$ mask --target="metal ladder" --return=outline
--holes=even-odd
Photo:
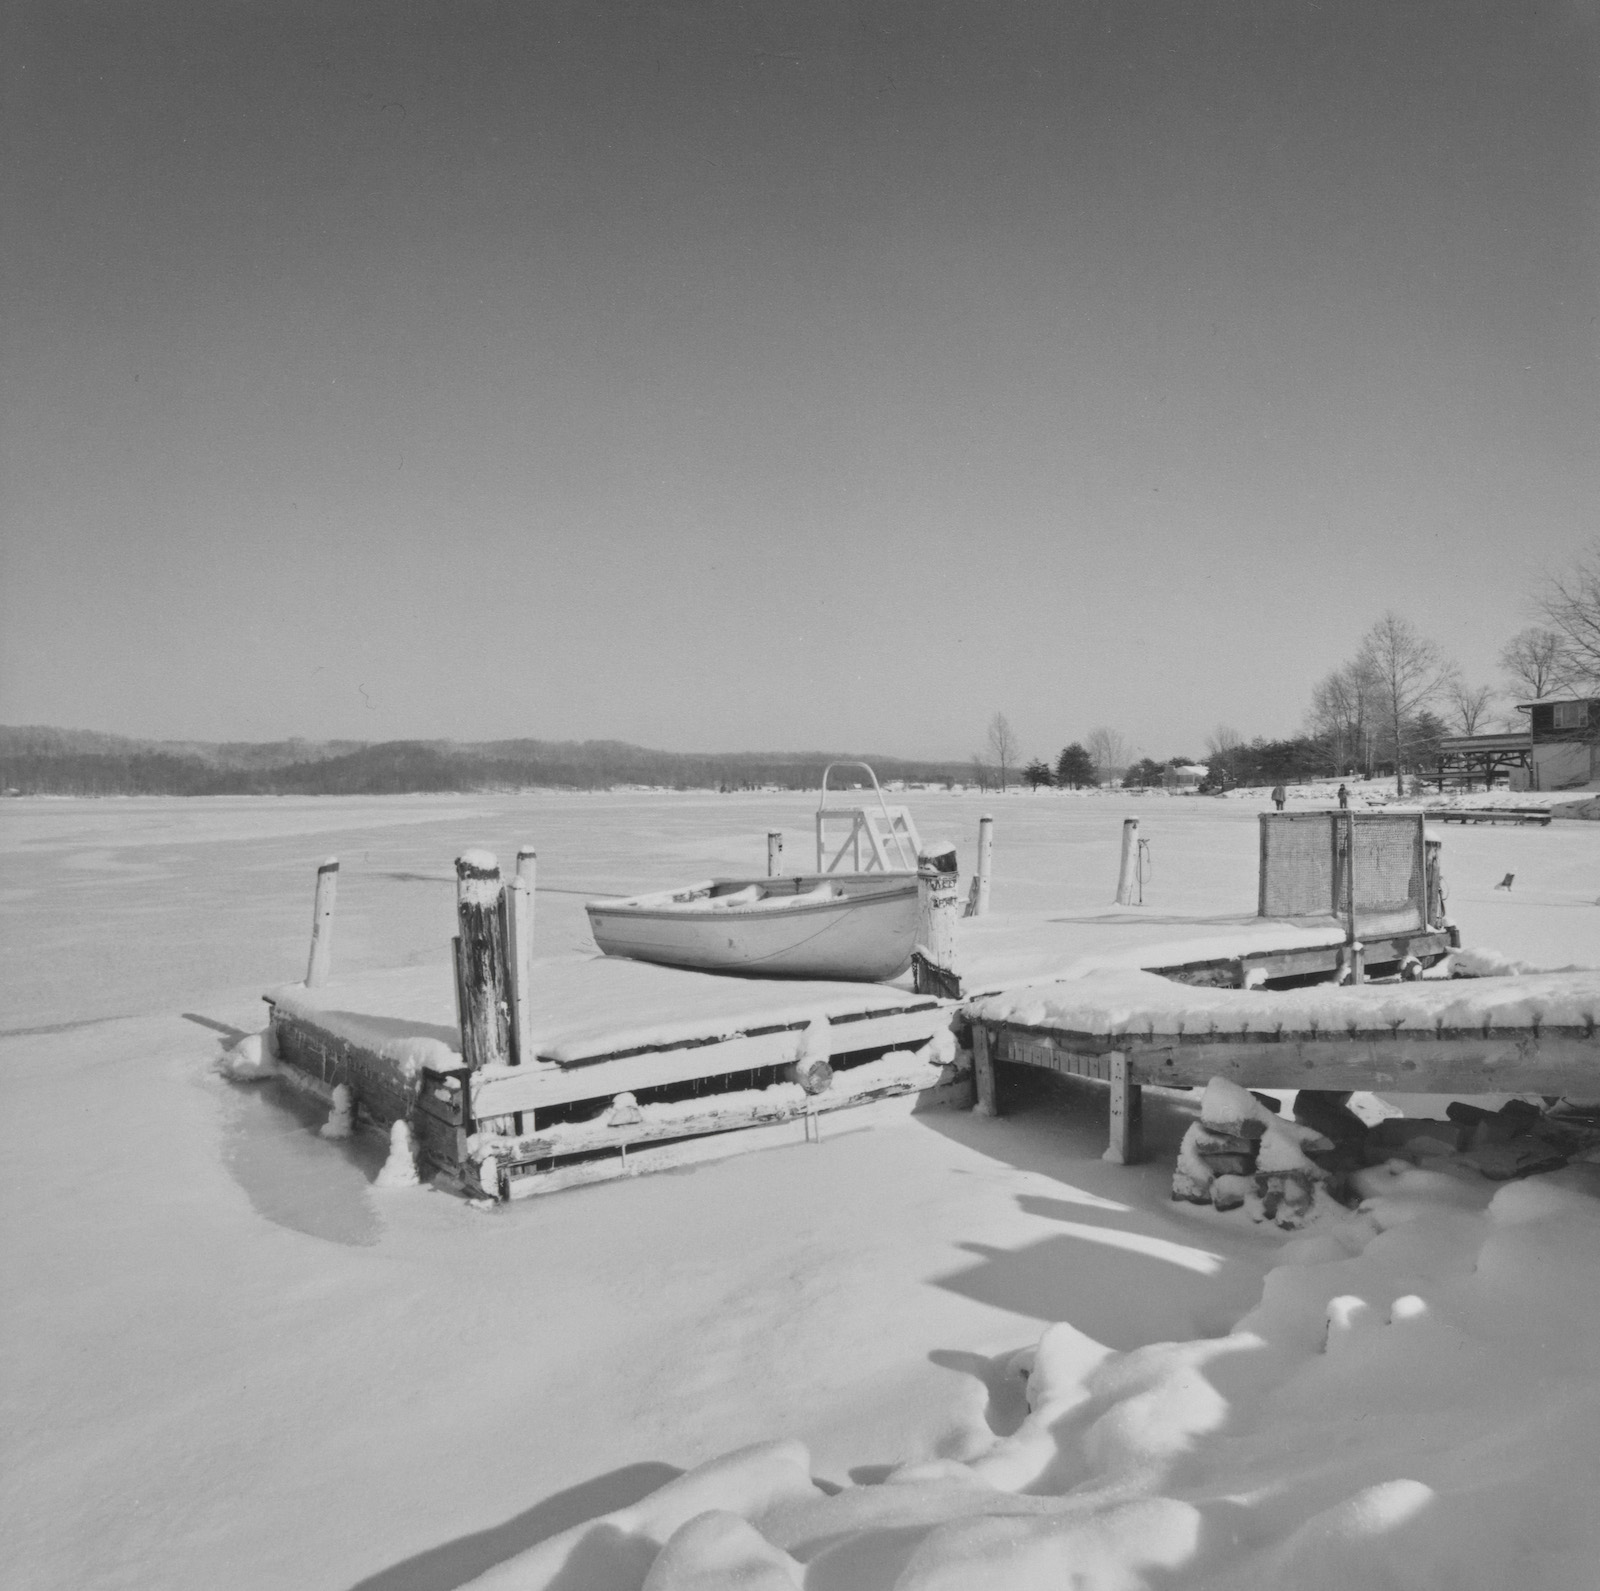
[[[848,852],[855,872],[917,870],[921,842],[907,807],[887,805],[872,768],[864,762],[844,761],[830,763],[825,770],[816,815],[816,856],[818,873],[838,871]],[[828,778],[836,767],[855,767],[867,771],[878,806],[828,807]]]

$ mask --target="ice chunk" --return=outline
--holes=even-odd
[[[390,1149],[388,1157],[376,1180],[376,1186],[383,1188],[406,1188],[420,1186],[420,1180],[416,1169],[414,1149],[409,1125],[402,1120],[394,1122],[390,1130]]]
[[[323,1138],[336,1141],[351,1138],[354,1126],[355,1102],[348,1085],[340,1084],[333,1088],[330,1113],[327,1121],[319,1131]]]
[[[234,1082],[252,1082],[265,1080],[278,1073],[278,1066],[270,1051],[270,1028],[263,1033],[247,1035],[228,1048],[218,1060],[217,1069],[223,1076]]]

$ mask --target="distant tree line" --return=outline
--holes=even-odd
[[[695,755],[658,751],[611,741],[574,743],[522,740],[473,744],[409,741],[374,744],[289,742],[276,745],[181,743],[181,747],[58,730],[0,728],[0,788],[24,794],[100,795],[365,795],[468,792],[500,788],[544,787],[593,790],[632,785],[686,789],[816,788],[833,753]],[[950,784],[964,776],[955,764],[870,757],[880,780]]]

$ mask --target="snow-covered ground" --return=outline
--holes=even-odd
[[[1372,1172],[1369,1212],[1297,1239],[1167,1198],[1173,1154],[1194,1110],[1180,1095],[1152,1102],[1149,1165],[1105,1165],[1102,1096],[1040,1078],[1002,1121],[939,1111],[898,1125],[482,1212],[435,1192],[375,1187],[385,1145],[318,1138],[321,1112],[214,1075],[218,1048],[261,1023],[260,990],[303,973],[316,862],[341,856],[334,973],[440,962],[453,923],[451,859],[468,845],[540,847],[540,952],[589,954],[583,899],[762,869],[767,829],[784,829],[789,868],[809,866],[809,799],[632,793],[374,800],[10,801],[0,807],[4,1156],[4,1521],[9,1579],[33,1587],[452,1587],[494,1569],[505,1586],[732,1586],[742,1564],[778,1587],[1094,1585],[1592,1587],[1600,1547],[1589,1498],[1600,1452],[1600,1211],[1590,1166],[1503,1188],[1412,1169]],[[941,796],[911,797],[923,835],[948,834],[969,867],[979,811],[996,813],[995,916],[963,934],[975,957],[1029,943],[1040,966],[1248,926],[1255,900],[1256,809],[1239,800]],[[1468,940],[1538,966],[1600,966],[1600,824],[1449,829],[1444,850],[1451,908]],[[1155,866],[1141,907],[1112,907],[1121,817],[1139,815]],[[762,1442],[770,1445],[658,1492],[678,1472]]]

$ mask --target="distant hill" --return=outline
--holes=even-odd
[[[532,787],[599,789],[636,785],[682,789],[816,788],[829,761],[859,754],[844,752],[693,754],[654,750],[616,741],[552,742],[528,739],[475,743],[442,741],[217,743],[152,741],[40,726],[0,727],[0,789],[26,794],[84,795],[369,794],[460,792]],[[962,765],[867,756],[881,781],[942,782],[966,778]]]

